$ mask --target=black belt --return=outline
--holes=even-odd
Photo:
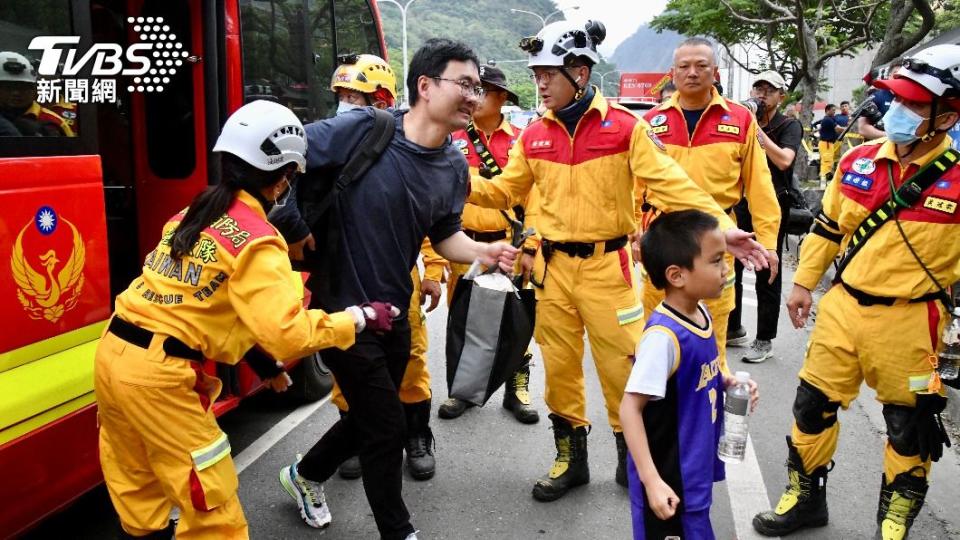
[[[859,305],[864,306],[882,305],[883,306],[893,306],[897,301],[902,299],[872,295],[868,293],[861,291],[853,287],[842,281],[839,282],[847,292],[856,299]],[[940,299],[940,293],[934,292],[922,296],[918,298],[906,300],[909,303],[923,303]]]
[[[504,230],[487,232],[483,232],[464,229],[463,232],[469,237],[475,241],[479,242],[490,243],[506,239],[508,234]]]
[[[114,316],[109,325],[109,332],[129,343],[144,349],[148,349],[154,333],[139,327],[118,317]],[[205,359],[202,353],[190,347],[175,337],[167,336],[163,343],[163,348],[166,355],[201,362]]]
[[[557,242],[544,239],[541,247],[544,251],[545,257],[549,257],[549,253],[553,251],[559,251],[567,254],[573,257],[590,258],[594,255],[596,243],[584,242]],[[607,253],[618,250],[627,244],[627,236],[624,235],[615,239],[604,242],[604,253]]]

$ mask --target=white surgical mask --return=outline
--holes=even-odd
[[[922,123],[926,119],[908,108],[899,101],[894,101],[890,106],[883,118],[884,129],[889,140],[897,144],[905,145],[910,144],[918,139],[916,132]]]
[[[340,101],[336,111],[336,115],[340,115],[351,110],[361,108],[358,106],[344,101]]]

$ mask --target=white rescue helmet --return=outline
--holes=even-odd
[[[18,53],[10,51],[0,52],[0,81],[5,82],[21,82],[35,84],[37,76],[37,71],[28,59],[24,56]]]
[[[909,57],[904,58],[902,66],[896,71],[891,79],[875,81],[876,86],[888,89],[898,96],[908,100],[926,103],[930,102],[934,96],[948,98],[948,103],[956,110],[960,105],[960,45],[952,44],[942,44],[926,48]]]
[[[605,27],[601,22],[589,20],[584,23],[571,21],[560,21],[547,25],[534,37],[523,38],[520,43],[520,48],[529,54],[528,67],[561,67],[574,58],[581,57],[586,59],[593,65],[600,61],[597,46],[602,43],[606,35]]]
[[[291,110],[275,102],[263,100],[258,100],[247,104],[236,110],[227,120],[213,150],[215,152],[225,152],[235,155],[250,165],[264,171],[276,170],[290,163],[296,163],[299,171],[305,173],[307,143],[303,125]]]

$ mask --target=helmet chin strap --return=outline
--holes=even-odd
[[[565,67],[561,67],[560,71],[563,75],[569,82],[575,88],[576,92],[571,102],[564,107],[565,108],[577,102],[582,99],[585,93],[585,88],[579,86],[572,76],[567,72]]]

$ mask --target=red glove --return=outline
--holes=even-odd
[[[366,324],[365,329],[376,332],[389,332],[392,328],[392,319],[395,313],[399,312],[390,303],[380,302],[373,302],[369,303],[365,303],[360,306],[364,314]]]

